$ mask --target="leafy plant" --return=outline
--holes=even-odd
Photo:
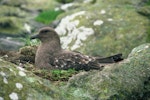
[[[41,22],[45,24],[49,24],[56,19],[57,16],[63,12],[64,11],[58,10],[59,11],[51,10],[47,10],[42,12],[35,18],[36,21]]]

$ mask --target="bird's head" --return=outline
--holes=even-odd
[[[31,39],[38,39],[42,41],[40,42],[45,42],[56,41],[60,42],[60,39],[57,33],[53,28],[49,27],[44,27],[40,29],[39,28],[38,34],[34,35],[35,36],[31,36]]]

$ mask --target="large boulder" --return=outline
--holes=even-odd
[[[103,71],[99,71],[83,72],[76,75],[70,79],[67,86],[64,90],[66,91],[66,95],[69,95],[69,99],[65,99],[68,100],[149,100],[150,98],[150,61],[149,63],[150,57],[150,44],[145,44],[138,47],[134,48],[130,54],[129,54],[128,58],[121,62],[116,64],[106,66]]]
[[[71,7],[73,8],[77,5],[83,5],[78,7],[77,9],[73,9],[69,12],[68,12],[58,17],[62,19],[60,23],[56,28],[56,31],[60,34],[63,47],[68,49],[81,51],[87,54],[94,55],[99,55],[106,56],[117,53],[122,52],[125,57],[127,57],[127,56],[133,48],[141,44],[146,43],[147,37],[147,30],[146,30],[149,24],[149,20],[148,18],[141,15],[137,12],[137,8],[141,8],[140,7],[141,0],[126,0],[122,1],[114,0],[97,0],[94,4],[80,3],[76,3]]]
[[[32,73],[27,71],[24,69],[23,69],[21,65],[18,65],[18,66],[8,62],[4,61],[1,58],[0,60],[0,83],[1,87],[0,96],[0,100],[34,100],[43,100],[41,99],[48,100],[58,100],[59,98],[60,97],[58,91],[59,93],[58,88],[54,87],[49,80],[47,80],[40,78],[36,76]]]

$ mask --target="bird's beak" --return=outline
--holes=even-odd
[[[35,39],[39,38],[39,35],[37,34],[34,35],[29,38],[31,39]]]

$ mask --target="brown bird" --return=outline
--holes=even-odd
[[[39,46],[37,51],[36,53],[35,62],[35,66],[39,68],[52,69],[62,69],[66,70],[67,69],[72,68],[76,70],[85,70],[87,71],[91,69],[102,69],[104,65],[104,64],[113,63],[117,62],[122,60],[122,54],[119,54],[104,58],[98,57],[93,57],[81,54],[81,53],[73,51],[68,51],[61,48],[60,39],[58,35],[55,30],[50,27],[44,27],[40,29],[38,34],[31,37],[31,39],[39,39],[41,42],[40,46]]]

